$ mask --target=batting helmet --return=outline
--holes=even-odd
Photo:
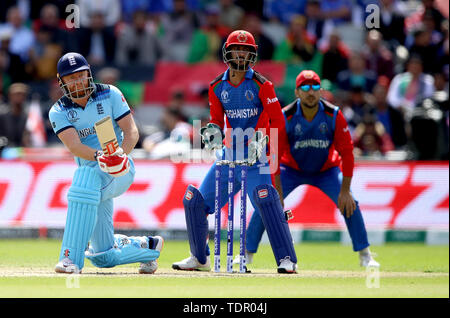
[[[258,47],[252,34],[244,30],[238,30],[232,32],[228,37],[222,49],[223,57],[223,61],[231,68],[238,71],[247,71],[249,67],[253,66],[256,62],[257,56],[257,49]],[[240,50],[236,48],[242,46],[248,47],[248,50]]]
[[[57,78],[60,86],[63,91],[65,96],[69,98],[82,98],[89,95],[93,92],[94,88],[94,84],[92,76],[90,67],[87,61],[80,53],[71,52],[62,56],[59,60],[57,64]],[[62,78],[68,75],[83,71],[88,71],[88,77],[65,83]],[[70,85],[75,89],[70,90],[69,85]],[[86,86],[86,78],[88,83]]]

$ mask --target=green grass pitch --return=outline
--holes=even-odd
[[[54,273],[53,268],[57,261],[61,242],[53,239],[20,239],[12,240],[2,239],[0,243],[0,298],[106,297],[161,298],[276,298],[323,297],[327,298],[344,297],[388,297],[416,297],[449,298],[449,247],[407,243],[392,243],[381,246],[372,246],[372,251],[378,254],[376,258],[382,266],[379,272],[368,272],[359,266],[358,255],[352,251],[351,247],[335,243],[302,243],[295,246],[299,262],[298,274],[290,275],[281,275],[276,273],[276,265],[269,245],[262,245],[249,268],[253,271],[249,274],[234,274],[207,272],[185,272],[171,270],[171,264],[188,256],[188,243],[183,241],[166,241],[160,258],[158,271],[152,275],[137,275],[138,264],[124,265],[109,269],[99,269],[92,266],[87,259],[82,275],[74,276]],[[225,248],[222,244],[222,271],[225,271]],[[234,251],[238,251],[237,244]]]

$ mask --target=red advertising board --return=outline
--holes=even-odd
[[[449,162],[357,162],[355,167],[352,189],[359,203],[368,228],[448,228],[449,220]],[[67,205],[66,197],[76,165],[71,161],[42,162],[12,161],[0,161],[0,226],[64,227]],[[152,229],[185,229],[185,222],[182,200],[187,184],[199,185],[209,169],[209,164],[190,164],[136,160],[136,180],[126,193],[114,200],[114,221],[116,227],[126,227]],[[341,228],[345,226],[344,220],[330,199],[317,189],[309,186],[300,186],[285,199],[285,207],[294,210],[294,217],[290,222],[291,227],[320,227]],[[248,199],[248,220],[253,210]],[[239,207],[236,196],[236,216]],[[214,224],[210,218],[210,228]]]

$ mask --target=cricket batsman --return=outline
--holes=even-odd
[[[113,199],[124,193],[134,181],[135,169],[133,161],[128,155],[136,145],[139,134],[129,107],[121,92],[114,86],[94,83],[89,64],[83,56],[77,53],[67,53],[57,62],[57,77],[64,96],[53,105],[49,112],[49,118],[55,133],[75,158],[77,166],[67,197],[68,203],[66,222],[59,259],[54,271],[58,273],[80,273],[84,266],[85,255],[96,267],[113,267],[117,265],[140,262],[139,273],[154,273],[157,268],[157,260],[163,246],[163,237],[157,236],[127,237],[123,235],[114,235],[113,220]],[[103,153],[94,128],[95,123],[107,116],[111,116],[119,147],[111,156]]]
[[[297,99],[283,109],[286,126],[288,145],[281,162],[281,179],[284,198],[288,196],[297,187],[305,184],[317,187],[335,203],[343,216],[352,241],[353,250],[359,252],[360,266],[380,267],[379,263],[374,260],[370,252],[366,230],[362,214],[357,201],[353,197],[350,189],[354,165],[353,144],[346,120],[338,107],[321,98],[321,80],[315,72],[310,70],[304,70],[297,76],[295,94]],[[255,210],[250,221],[247,233],[246,248],[248,254],[247,259],[249,264],[252,260],[253,256],[256,252],[263,233],[265,229],[259,211]],[[235,259],[235,263],[239,261]]]
[[[255,165],[248,167],[247,187],[251,203],[255,207],[259,207],[266,226],[272,229],[269,234],[279,273],[296,273],[297,261],[290,232],[285,218],[280,199],[281,187],[279,165],[286,138],[284,119],[280,105],[274,91],[273,84],[253,69],[257,58],[257,46],[252,34],[243,30],[236,30],[229,35],[223,47],[223,60],[228,69],[211,82],[209,89],[210,121],[200,132],[206,149],[219,149],[217,156],[219,160],[228,160],[232,161],[259,157],[266,152],[267,137],[271,128],[277,133],[271,134],[271,144],[277,144],[280,151],[269,154],[270,160],[258,160]],[[209,248],[207,244],[208,234],[208,215],[214,213],[215,195],[215,177],[216,161],[209,170],[199,189],[189,185],[183,201],[191,255],[185,259],[172,265],[174,270],[210,270]],[[221,209],[227,200],[227,184],[228,166],[222,165],[220,176],[221,191],[220,195]],[[240,166],[236,166],[233,195],[239,192],[241,179]],[[274,171],[260,172],[271,165]]]

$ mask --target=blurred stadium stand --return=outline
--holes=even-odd
[[[245,28],[253,33],[259,46],[259,61],[255,68],[273,82],[282,106],[294,100],[295,78],[302,69],[314,69],[323,79],[324,97],[340,106],[351,125],[358,158],[448,160],[449,147],[448,136],[449,121],[448,100],[449,85],[448,2],[440,0],[350,0],[326,1],[304,0],[293,1],[273,0],[246,1],[220,0],[87,0],[67,1],[3,0],[0,4],[0,146],[3,159],[18,156],[38,156],[39,150],[18,151],[13,148],[42,147],[28,136],[42,132],[42,125],[33,124],[30,114],[42,116],[46,145],[53,148],[62,146],[49,127],[47,112],[60,95],[55,78],[56,62],[64,52],[77,51],[87,56],[92,68],[95,81],[113,84],[121,89],[134,112],[142,134],[139,147],[143,147],[142,140],[156,133],[167,138],[171,132],[165,123],[165,108],[177,108],[177,120],[192,124],[193,119],[206,120],[208,115],[205,93],[209,82],[226,69],[221,60],[221,48],[228,33],[234,29]],[[25,118],[29,121],[22,136],[13,142],[4,122],[12,119]],[[374,93],[381,85],[389,96],[396,95],[400,104],[380,106]],[[371,12],[366,10],[368,4],[376,4],[381,12],[378,26],[368,29],[364,23]],[[80,27],[68,28],[67,19],[71,18],[70,4],[76,4],[80,10]],[[362,138],[358,133],[374,123],[382,129],[372,130],[386,135]],[[12,89],[15,83],[24,83],[26,90],[14,94],[24,94],[25,101],[17,104]],[[407,68],[412,57],[416,60],[416,76]],[[387,140],[394,145],[390,148],[373,140]],[[400,143],[394,133],[399,131],[407,137]],[[40,112],[30,111],[32,103],[40,105]],[[425,81],[431,85],[430,93],[422,89]],[[397,92],[391,83],[399,83]],[[54,157],[62,154],[57,150]],[[140,154],[145,157],[145,148]]]

